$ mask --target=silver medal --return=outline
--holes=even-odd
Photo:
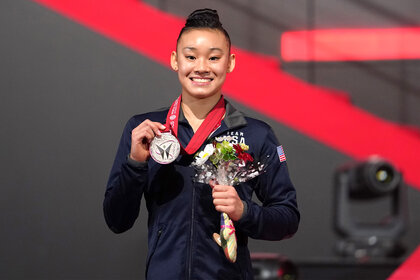
[[[176,137],[170,133],[163,133],[159,136],[155,136],[150,145],[150,153],[152,158],[157,162],[161,164],[168,164],[176,160],[180,152],[180,145]]]

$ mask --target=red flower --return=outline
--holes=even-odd
[[[233,146],[237,154],[237,157],[241,160],[245,162],[245,163],[249,161],[249,162],[253,162],[253,157],[249,154],[243,151],[243,149],[238,144],[234,144]]]
[[[238,155],[244,153],[243,149],[241,148],[239,144],[233,144],[233,146],[235,150]]]

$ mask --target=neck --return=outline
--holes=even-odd
[[[196,99],[189,96],[183,95],[181,104],[184,115],[195,132],[196,132],[208,114],[217,103],[222,95],[218,94],[204,99]]]

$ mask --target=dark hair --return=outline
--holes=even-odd
[[[192,12],[188,17],[186,21],[185,25],[181,30],[177,40],[177,45],[183,33],[190,30],[195,29],[215,29],[221,31],[225,36],[228,42],[229,49],[230,51],[231,43],[230,37],[226,30],[222,27],[222,23],[220,22],[218,14],[216,10],[206,8],[204,9],[199,9]]]

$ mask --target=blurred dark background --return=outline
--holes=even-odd
[[[144,207],[133,229],[121,235],[116,235],[106,228],[102,213],[102,202],[107,178],[124,124],[132,115],[169,105],[180,92],[176,75],[166,67],[35,2],[24,0],[1,0],[0,5],[0,50],[1,180],[0,279],[143,279],[147,247],[147,214]],[[179,1],[145,1],[165,12],[184,17],[197,8],[208,7],[217,9],[234,45],[246,50],[278,57],[282,69],[304,81],[345,91],[355,105],[372,113],[382,119],[418,128],[420,123],[420,60],[365,61],[361,62],[283,62],[279,56],[279,44],[282,33],[291,30],[326,28],[371,28],[420,26],[420,2],[416,0],[395,1],[391,0],[273,0]],[[333,269],[347,264],[348,274],[367,267],[355,262],[341,259],[334,250],[338,237],[333,228],[333,179],[335,168],[353,159],[292,129],[232,100],[235,105],[246,113],[269,123],[285,148],[290,173],[297,190],[302,219],[299,231],[292,239],[276,242],[250,240],[250,251],[279,253],[303,268],[303,279],[346,279],[321,277]],[[408,186],[409,227],[402,239],[406,251],[401,257],[364,263],[375,266],[370,278],[387,275],[408,257],[419,243],[420,223],[420,195],[417,187]],[[388,210],[388,204],[380,204],[357,215],[375,218]]]

